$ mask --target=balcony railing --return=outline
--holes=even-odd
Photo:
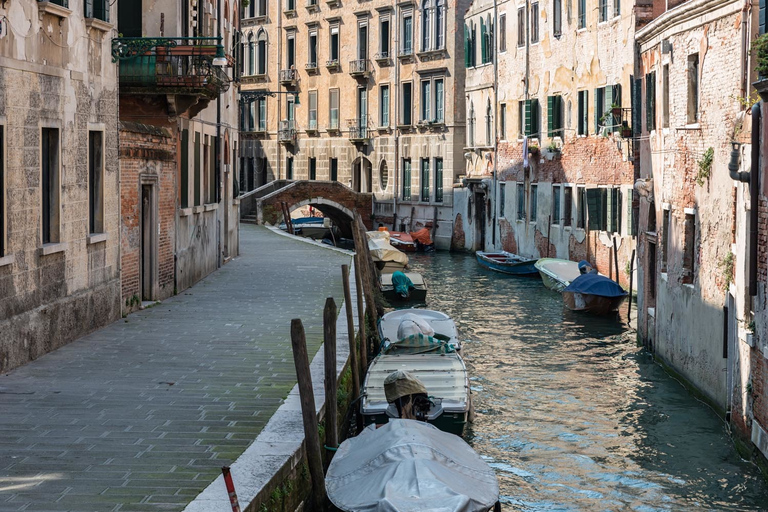
[[[279,122],[278,137],[278,141],[281,143],[294,145],[297,140],[297,129],[295,120],[284,120]]]
[[[284,69],[279,71],[279,80],[282,85],[296,85],[298,78],[298,71],[295,69]]]
[[[120,81],[121,92],[130,93],[139,93],[188,94],[204,96],[212,99],[229,89],[229,79],[220,67],[213,65],[213,59],[224,54],[220,38],[155,38],[125,37],[112,39],[112,61],[120,63]]]
[[[350,76],[357,77],[363,77],[367,76],[369,72],[369,68],[367,59],[360,59],[354,60],[349,62],[349,72]]]
[[[367,126],[367,118],[364,117],[359,119],[352,119],[348,120],[348,126],[349,140],[354,143],[367,143],[370,139],[370,132]]]

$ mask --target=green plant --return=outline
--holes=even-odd
[[[242,0],[242,6],[243,8],[247,8],[250,4],[250,0]]]
[[[751,321],[750,321],[747,327],[747,328],[750,332],[750,333],[754,335],[755,333],[755,328],[756,328],[754,319]]]
[[[537,154],[541,151],[540,150],[539,146],[535,145],[530,145],[528,148],[529,153],[532,154]]]
[[[548,144],[547,149],[548,151],[553,152],[558,152],[560,149],[554,140],[553,140]]]
[[[762,77],[768,77],[768,34],[763,34],[752,41],[750,49],[750,55],[756,58],[757,62],[756,71]]]
[[[630,261],[627,261],[624,270],[626,275],[628,276],[630,275],[632,271],[632,267],[631,266]]]
[[[710,179],[711,173],[711,169],[713,161],[714,155],[714,150],[711,146],[705,152],[702,157],[697,163],[699,168],[696,178],[696,182],[699,186],[703,186],[706,180]]]
[[[728,252],[724,259],[721,261],[719,266],[722,270],[724,282],[723,289],[725,292],[733,281],[734,273],[734,255],[732,252]]]
[[[742,96],[730,95],[729,98],[734,100],[738,102],[743,110],[750,110],[754,105],[760,101],[759,95],[757,91],[751,90],[747,96],[743,97]]]
[[[132,308],[139,305],[141,301],[140,300],[139,295],[135,294],[130,297],[126,299],[126,307],[131,308]]]

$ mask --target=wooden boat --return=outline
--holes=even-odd
[[[477,261],[483,266],[491,270],[507,274],[516,275],[536,275],[540,272],[535,268],[536,259],[527,259],[515,254],[504,251],[494,252],[487,252],[477,251],[476,254]]]
[[[417,247],[416,243],[413,239],[409,233],[403,232],[398,232],[390,231],[390,244],[397,249],[404,252],[417,252]]]
[[[413,287],[410,291],[408,298],[403,298],[400,294],[396,293],[393,283],[393,273],[383,273],[380,278],[381,290],[384,298],[392,304],[398,302],[425,302],[427,293],[427,285],[421,274],[413,272],[406,272],[405,275],[412,283]]]
[[[455,322],[447,314],[437,311],[425,309],[410,308],[398,310],[387,313],[381,317],[378,323],[378,329],[380,338],[383,342],[387,341],[398,340],[398,331],[403,320],[413,314],[429,325],[434,333],[434,336],[449,342],[460,350],[461,346]]]
[[[390,234],[386,231],[369,231],[367,234],[369,250],[372,258],[378,269],[383,273],[391,273],[398,270],[402,271],[408,264],[408,256],[390,244]]]
[[[546,287],[558,292],[562,292],[574,279],[581,275],[578,267],[578,263],[568,260],[549,258],[543,258],[536,261],[535,268],[538,270],[543,282]]]
[[[573,280],[563,291],[563,298],[567,307],[574,311],[581,311],[599,315],[605,315],[616,312],[628,293],[619,285],[607,277],[596,274],[584,274]]]
[[[500,511],[498,481],[494,471],[465,441],[456,436],[443,432],[428,424],[417,420],[397,419],[379,428],[366,428],[358,436],[345,440],[338,449],[327,471],[325,482],[328,498],[337,509],[346,512],[393,512],[404,511],[477,512]]]

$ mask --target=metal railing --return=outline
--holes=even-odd
[[[382,51],[375,54],[374,58],[377,60],[385,60],[390,58],[390,52],[386,51]]]
[[[367,115],[361,118],[351,119],[347,120],[348,126],[349,139],[352,141],[367,141],[370,137],[368,126],[367,127],[368,122]]]
[[[279,71],[279,81],[282,83],[293,83],[297,81],[298,77],[298,73],[296,69],[284,69]]]
[[[294,144],[297,139],[297,128],[295,120],[283,120],[279,122],[278,134],[278,138],[279,142],[286,143]]]
[[[205,38],[201,37],[158,38],[122,37],[112,39],[112,61],[121,63],[119,79],[121,87],[137,87],[155,89],[170,93],[192,93],[214,98],[229,88],[229,80],[225,72],[219,67],[213,65],[213,59],[223,54],[221,37]]]
[[[350,75],[365,75],[368,71],[368,63],[367,59],[356,59],[358,60],[353,60],[349,62],[349,71]]]

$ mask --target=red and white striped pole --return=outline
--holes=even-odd
[[[222,471],[226,486],[232,509],[232,512],[241,512],[238,500],[230,470],[230,466],[223,466]]]

